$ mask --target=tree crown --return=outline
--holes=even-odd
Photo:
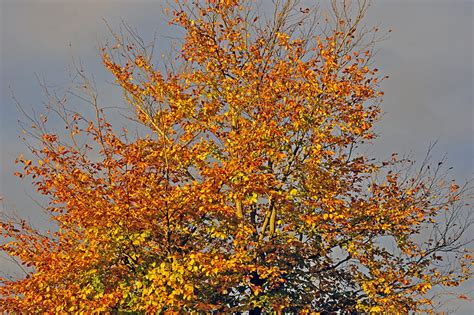
[[[358,311],[365,312],[418,310],[431,305],[425,294],[434,286],[454,286],[469,277],[469,255],[447,267],[441,263],[447,253],[463,255],[463,235],[470,222],[458,225],[464,196],[469,187],[443,183],[442,165],[430,169],[426,161],[416,172],[411,160],[394,158],[380,163],[363,155],[357,147],[374,137],[373,127],[380,113],[379,75],[371,65],[374,41],[360,23],[367,6],[362,1],[353,13],[345,4],[333,3],[332,18],[321,27],[310,9],[301,9],[295,1],[276,2],[273,18],[263,22],[248,0],[210,0],[191,3],[177,2],[171,13],[171,23],[184,29],[184,37],[176,64],[161,70],[154,64],[151,53],[133,32],[127,40],[118,37],[119,45],[102,49],[104,65],[113,74],[134,114],[134,121],[147,129],[147,134],[134,136],[127,131],[117,132],[111,127],[93,92],[88,99],[97,111],[94,120],[66,110],[60,101],[54,111],[67,123],[65,135],[51,133],[40,120],[34,129],[40,145],[31,148],[37,160],[18,159],[24,166],[23,173],[32,176],[38,191],[49,198],[48,210],[59,230],[43,235],[24,222],[2,221],[2,233],[10,239],[0,248],[31,267],[23,280],[2,280],[0,309],[12,311],[220,311],[227,312],[268,310],[302,312]],[[80,73],[87,89],[90,81]],[[440,225],[439,213],[448,219]],[[430,238],[419,237],[430,230]]]

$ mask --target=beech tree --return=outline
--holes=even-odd
[[[1,278],[0,311],[25,313],[54,312],[171,312],[279,312],[306,313],[405,312],[433,309],[429,291],[440,286],[455,286],[470,277],[471,256],[465,251],[466,231],[472,221],[463,218],[470,187],[447,181],[442,163],[430,166],[428,158],[420,165],[394,154],[389,161],[376,161],[360,149],[374,138],[374,124],[380,115],[380,77],[371,63],[377,32],[360,24],[367,6],[363,0],[350,8],[346,3],[333,2],[331,14],[325,17],[292,1],[275,2],[273,18],[264,18],[251,0],[210,0],[193,2],[179,1],[170,9],[170,23],[185,30],[182,45],[173,60],[161,69],[146,45],[130,29],[127,36],[116,36],[117,44],[102,48],[103,63],[120,86],[134,114],[129,124],[141,126],[141,132],[117,131],[108,120],[83,72],[78,72],[96,114],[93,118],[69,110],[60,98],[49,109],[66,124],[62,132],[51,132],[46,117],[34,118],[27,134],[34,159],[18,158],[23,170],[16,175],[32,178],[37,191],[50,201],[46,209],[57,229],[42,233],[23,220],[1,220],[2,250],[25,265],[25,278]]]

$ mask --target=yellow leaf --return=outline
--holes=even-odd
[[[370,311],[371,312],[380,312],[384,310],[379,306],[375,306],[371,308]]]

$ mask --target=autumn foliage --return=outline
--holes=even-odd
[[[415,171],[412,161],[395,156],[381,163],[364,155],[360,146],[374,138],[374,123],[380,115],[379,75],[370,63],[374,41],[360,23],[365,6],[354,9],[334,3],[332,19],[310,20],[313,14],[290,1],[276,4],[273,19],[264,22],[251,1],[209,0],[195,3],[178,2],[170,12],[171,23],[184,29],[184,37],[174,65],[161,70],[135,36],[103,50],[103,63],[124,91],[124,97],[135,113],[130,124],[141,126],[142,132],[116,131],[91,95],[96,114],[93,120],[60,107],[55,111],[67,125],[61,133],[48,132],[46,118],[34,127],[39,143],[31,149],[35,159],[18,158],[24,169],[17,175],[31,177],[37,190],[49,199],[48,211],[57,228],[47,232],[36,231],[24,220],[2,220],[1,233],[6,237],[0,248],[23,264],[28,275],[17,279],[3,278],[0,288],[0,311],[25,313],[134,311],[150,313],[163,311],[278,312],[404,312],[431,308],[430,290],[437,286],[456,286],[470,276],[470,257],[463,249],[466,224],[456,225],[468,187],[445,182],[439,166],[424,163]]]

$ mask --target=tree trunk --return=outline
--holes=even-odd
[[[253,285],[261,287],[265,282],[265,280],[260,278],[257,272],[255,270],[252,274],[252,277],[250,281]],[[258,307],[255,307],[249,311],[249,315],[258,315],[262,314],[262,308]]]

